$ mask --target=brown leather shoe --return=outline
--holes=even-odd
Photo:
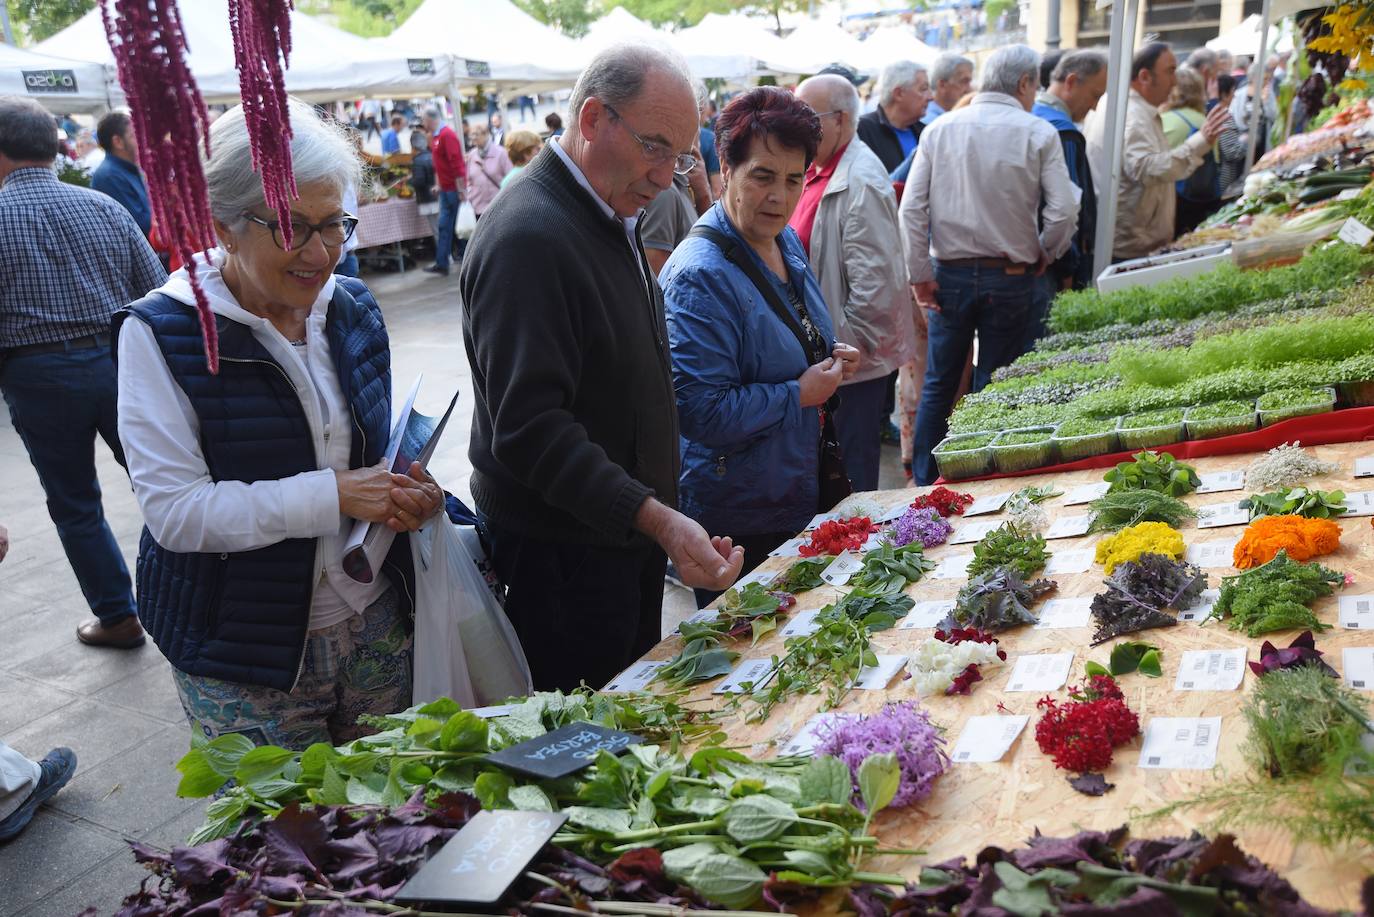
[[[136,648],[146,643],[146,637],[137,617],[132,615],[121,619],[114,625],[105,626],[99,618],[93,618],[77,627],[77,636],[79,641],[88,645],[124,649]]]

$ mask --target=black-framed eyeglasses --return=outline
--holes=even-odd
[[[303,249],[315,234],[319,234],[324,244],[329,247],[339,247],[348,241],[355,231],[359,221],[356,217],[346,214],[320,224],[311,224],[301,220],[292,220],[290,224],[292,239],[291,251]],[[270,229],[275,245],[284,250],[288,250],[281,232],[281,222],[277,220],[267,220],[250,213],[244,213],[244,219]]]
[[[634,131],[617,111],[611,105],[603,105],[613,119],[620,122],[635,141],[639,143],[645,160],[655,165],[660,165],[673,161],[673,171],[679,175],[687,175],[696,167],[697,161],[694,155],[686,153],[674,154],[668,147],[656,141],[646,139]]]

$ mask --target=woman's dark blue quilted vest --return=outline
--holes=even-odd
[[[144,627],[173,666],[190,674],[286,690],[293,687],[303,655],[314,583],[316,539],[291,539],[257,550],[235,553],[177,553],[160,547],[145,528],[141,537],[137,568],[138,613]],[[199,421],[201,449],[213,480],[251,482],[280,479],[318,468],[313,439],[302,405],[286,373],[243,324],[218,316],[220,374],[208,373],[198,319],[191,307],[155,292],[114,315],[115,338],[123,322],[132,314],[150,326],[175,380],[187,395]],[[390,358],[388,338],[377,303],[361,280],[338,277],[326,324],[329,345],[353,420],[351,468],[376,464],[383,456],[390,429]],[[414,576],[407,537],[398,536],[384,567],[408,616],[413,606]]]

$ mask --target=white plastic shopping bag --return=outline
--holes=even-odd
[[[460,204],[456,219],[454,233],[456,238],[465,239],[471,237],[475,230],[477,223],[477,216],[472,206],[468,201],[464,200]]]
[[[414,654],[413,702],[420,705],[446,695],[465,707],[483,706],[530,694],[533,688],[529,667],[516,634],[478,565],[486,562],[480,539],[473,528],[457,526],[442,512],[432,522],[411,536],[417,584]]]

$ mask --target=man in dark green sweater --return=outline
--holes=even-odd
[[[466,346],[474,377],[475,399],[470,446],[472,492],[490,537],[493,565],[508,589],[506,610],[519,635],[539,689],[601,686],[660,640],[663,574],[670,556],[684,584],[723,590],[738,576],[744,552],[676,511],[679,447],[674,391],[660,291],[639,243],[637,216],[654,197],[671,186],[675,173],[695,166],[696,106],[687,66],[669,53],[646,46],[618,46],[600,53],[583,72],[570,98],[571,123],[486,210],[464,258],[461,280]]]

